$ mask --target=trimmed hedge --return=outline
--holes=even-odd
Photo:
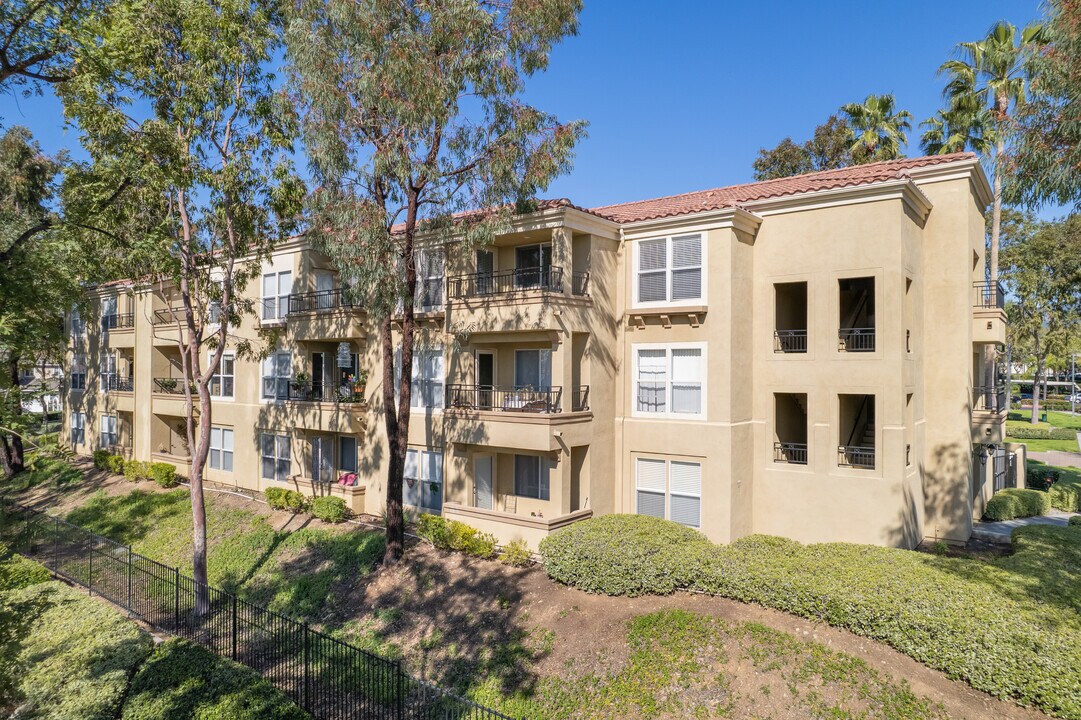
[[[107,455],[105,462],[105,469],[109,472],[116,475],[123,475],[125,467],[125,459],[120,455]]]
[[[1053,427],[1049,428],[1045,427],[1026,427],[1022,425],[1010,425],[1007,429],[1007,436],[1021,440],[1049,439],[1052,440],[1073,440],[1078,436],[1075,430],[1067,428]]]
[[[1081,515],[1074,515],[1069,518],[1068,523],[1069,526],[1081,526]]]
[[[26,587],[51,580],[51,574],[45,567],[38,563],[11,552],[6,545],[0,542],[0,591],[20,589]]]
[[[153,644],[151,637],[113,609],[79,591],[55,581],[51,581],[0,594],[0,616],[12,617],[14,626],[3,628],[4,652],[0,654],[0,664],[8,677],[17,678],[15,690],[22,709],[17,716],[49,719],[112,720],[118,717],[130,677],[149,654]]]
[[[295,513],[304,512],[308,507],[308,501],[300,492],[283,488],[272,487],[265,490],[264,494],[268,504],[272,509],[281,510],[289,510]]]
[[[125,478],[130,481],[135,482],[142,481],[150,479],[150,463],[136,460],[128,460],[124,462],[124,469],[123,473]]]
[[[1055,468],[1029,466],[1026,470],[1026,486],[1032,488],[1046,491],[1055,483],[1059,482],[1061,478],[1061,472]]]
[[[346,504],[342,498],[330,496],[323,496],[312,499],[310,509],[311,513],[317,518],[326,522],[335,523],[343,522],[346,518],[347,514]]]
[[[668,521],[638,516],[604,516],[576,523],[553,534],[540,543],[546,571],[554,579],[587,590],[612,594],[662,594],[683,588],[754,603],[834,625],[887,644],[921,662],[1001,698],[1012,698],[1064,717],[1081,719],[1081,597],[1075,591],[1081,584],[1081,529],[1033,525],[1013,532],[1014,555],[989,561],[942,557],[892,548],[838,543],[805,546],[791,540],[761,536],[747,537],[727,546],[716,546],[694,531]]]
[[[171,639],[158,646],[134,678],[120,720],[186,720],[193,718],[208,720],[300,720],[311,717],[255,671],[216,655],[186,640]]]
[[[712,546],[701,533],[673,522],[653,517],[634,515],[607,515],[576,523],[543,539],[539,549],[550,577],[586,591],[615,595],[669,594],[688,582],[680,567],[693,548]]]
[[[108,459],[111,455],[107,450],[94,450],[92,454],[92,463],[94,468],[98,470],[104,470],[108,469]]]
[[[180,484],[180,479],[177,474],[176,468],[173,464],[162,462],[153,462],[149,464],[148,472],[149,478],[164,488],[173,488]]]
[[[998,492],[988,501],[984,514],[984,519],[992,521],[1000,521],[1018,518],[1044,515],[1051,510],[1051,497],[1045,492],[1034,489],[1007,488]]]
[[[418,535],[427,540],[439,549],[456,551],[483,558],[491,558],[495,556],[496,539],[492,534],[482,532],[476,528],[454,520],[449,521],[440,516],[424,513],[418,517],[416,525]]]

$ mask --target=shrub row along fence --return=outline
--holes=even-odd
[[[231,593],[197,582],[174,568],[133,552],[131,548],[32,508],[15,505],[13,519],[24,522],[11,543],[14,550],[43,564],[57,575],[102,596],[158,630],[185,638],[256,670],[315,717],[324,720],[513,720],[508,716],[476,704],[404,673],[400,661],[384,658],[321,633],[303,623],[244,600]]]

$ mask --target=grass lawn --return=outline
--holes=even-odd
[[[1025,444],[1029,452],[1038,452],[1057,451],[1078,453],[1079,449],[1077,440],[1028,439],[1020,439],[1009,436],[1007,429],[1007,441]]]
[[[1081,430],[1081,413],[1075,415],[1065,412],[1051,411],[1047,413],[1048,422],[1038,422],[1037,426],[1045,427],[1050,426],[1067,428],[1071,428],[1077,430]],[[1016,413],[1020,415],[1023,420],[1017,421],[1007,421],[1010,422],[1023,422],[1028,425],[1032,425],[1028,421],[1031,417],[1031,410],[1010,410],[1011,415]]]

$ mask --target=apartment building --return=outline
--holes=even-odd
[[[444,515],[494,533],[502,542],[524,537],[533,547],[546,535],[580,519],[607,513],[650,513],[698,528],[714,541],[727,542],[752,533],[776,534],[806,542],[847,541],[911,547],[926,538],[965,541],[995,487],[1017,482],[1023,465],[1003,442],[1005,419],[994,351],[1006,341],[1002,292],[985,281],[983,212],[991,197],[987,181],[973,154],[899,160],[591,209],[563,200],[542,202],[489,246],[467,252],[427,243],[419,261],[418,327],[404,501],[408,507]],[[262,361],[227,353],[201,421],[212,423],[208,480],[255,490],[278,486],[343,496],[357,513],[383,511],[387,447],[382,418],[380,352],[372,318],[346,301],[330,263],[298,238],[279,245],[248,295],[258,300],[259,314],[232,331],[238,341],[278,330]],[[108,446],[138,459],[168,461],[186,469],[183,388],[169,298],[155,289],[121,281],[94,289],[97,318],[72,317],[72,347],[66,392],[66,432],[77,452]]]

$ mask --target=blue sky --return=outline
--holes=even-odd
[[[531,79],[527,99],[564,119],[584,119],[590,122],[589,138],[580,145],[572,174],[556,180],[545,196],[569,198],[586,207],[751,181],[752,163],[760,147],[771,147],[788,135],[800,142],[843,103],[861,100],[869,93],[892,93],[916,118],[907,154],[918,155],[918,123],[940,107],[942,80],[934,74],[959,41],[979,39],[999,18],[1023,25],[1041,16],[1037,0],[911,0],[902,4],[868,0],[715,2],[624,0],[586,0],[578,35],[556,48],[549,72]],[[61,108],[51,95],[26,99],[9,95],[0,100],[4,125],[29,124],[47,151],[77,147],[77,133],[63,128]],[[1041,215],[1061,214],[1058,208],[1046,208]]]

